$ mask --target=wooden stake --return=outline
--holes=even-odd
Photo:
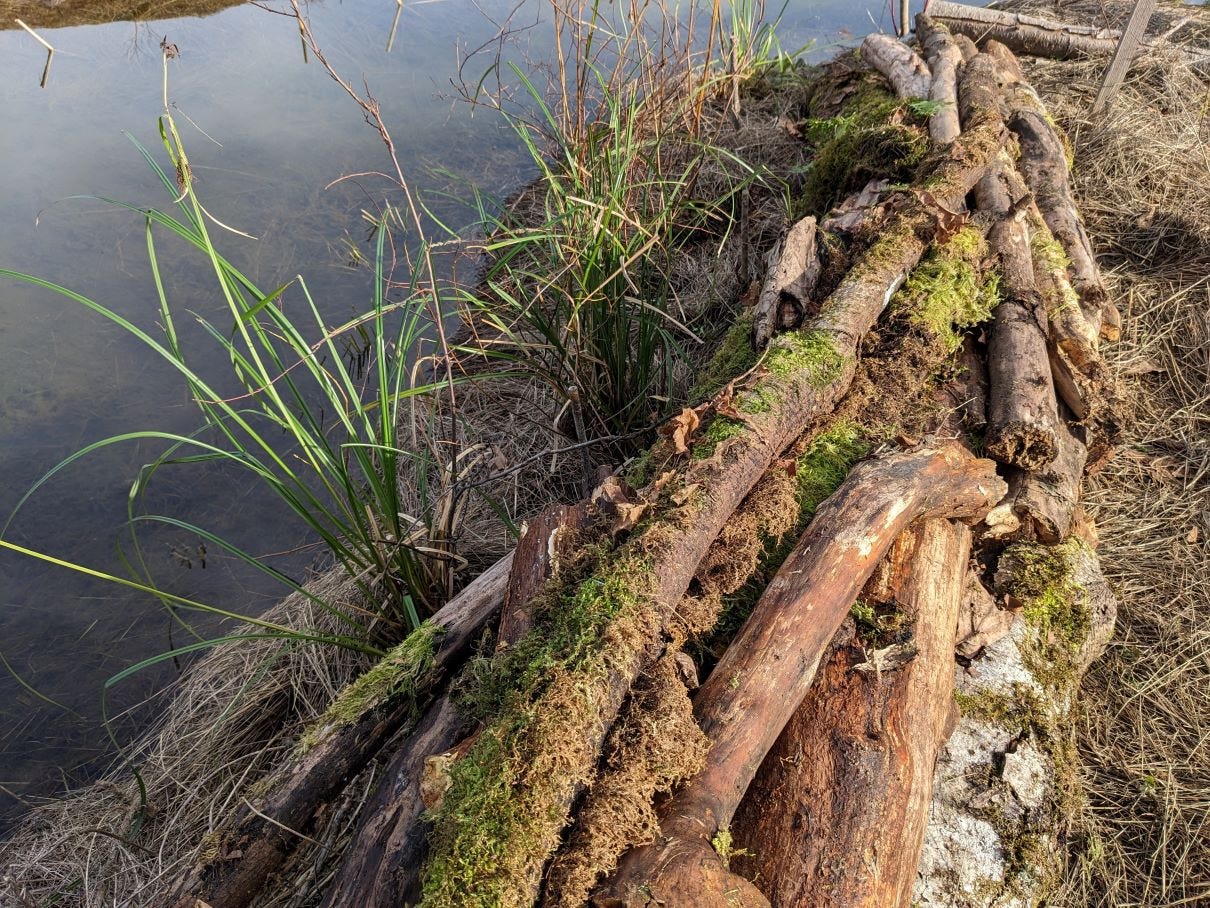
[[[1135,0],[1127,25],[1115,50],[1114,55],[1106,72],[1092,109],[1094,115],[1101,113],[1109,102],[1117,92],[1140,46],[1148,25],[1157,5],[1157,0]]]

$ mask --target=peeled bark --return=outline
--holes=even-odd
[[[900,536],[888,557],[890,597],[883,598],[909,617],[910,638],[895,647],[910,647],[915,656],[899,668],[868,671],[883,656],[853,645],[840,646],[764,761],[732,825],[733,838],[741,845],[752,844],[752,856],[740,859],[745,876],[758,880],[774,908],[892,908],[909,905],[928,816],[936,754],[948,735],[952,719],[955,631],[965,583],[972,534],[964,525],[935,519],[919,522]]]
[[[861,53],[864,60],[888,79],[899,97],[905,99],[928,98],[931,81],[931,75],[928,67],[912,49],[900,41],[883,34],[867,35],[861,46]]]
[[[820,274],[821,265],[816,248],[816,219],[809,216],[799,221],[791,228],[776,254],[776,259],[761,289],[753,315],[753,344],[755,349],[762,350],[775,333],[799,327],[807,316],[813,315],[811,297]]]
[[[981,517],[1005,492],[991,461],[977,459],[958,446],[893,455],[859,465],[835,494],[821,505],[809,528],[771,582],[745,624],[695,698],[695,714],[712,745],[705,769],[659,809],[662,837],[656,843],[630,851],[593,902],[600,906],[724,904],[725,893],[716,889],[720,880],[743,889],[742,880],[700,872],[715,835],[727,828],[757,769],[810,687],[823,654],[865,582],[900,532],[916,519],[954,516]]]
[[[928,98],[943,105],[929,118],[929,130],[931,139],[938,144],[946,144],[954,140],[960,132],[957,99],[957,70],[963,62],[963,55],[946,26],[923,13],[917,16],[916,31],[927,62],[932,72]]]
[[[269,876],[279,868],[299,838],[292,830],[303,831],[320,807],[340,792],[345,782],[369,763],[383,745],[408,722],[418,704],[412,697],[393,692],[378,700],[352,721],[324,731],[317,742],[280,773],[283,780],[255,810],[246,810],[234,830],[224,836],[228,852],[238,856],[226,860],[219,858],[195,869],[178,891],[166,895],[165,903],[187,908],[203,903],[213,908],[243,908],[259,893]],[[429,678],[430,691],[465,659],[470,647],[501,607],[513,558],[512,553],[487,570],[428,620],[440,630]]]

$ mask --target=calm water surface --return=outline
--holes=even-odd
[[[387,169],[384,147],[346,96],[314,62],[305,62],[294,20],[245,5],[209,17],[57,29],[44,35],[58,49],[46,89],[38,88],[45,53],[24,31],[0,31],[0,266],[26,271],[81,291],[156,334],[154,292],[140,217],[100,203],[68,197],[91,194],[167,208],[164,190],[124,133],[157,150],[161,89],[160,39],[165,36],[181,50],[171,69],[171,94],[183,132],[204,203],[218,218],[258,237],[254,242],[215,232],[221,248],[262,287],[274,287],[301,271],[332,319],[365,310],[369,299],[369,275],[349,262],[348,243],[368,252],[361,208],[374,209],[388,190],[372,177],[323,188],[343,174]],[[0,827],[29,801],[89,777],[109,757],[100,723],[103,681],[132,662],[170,647],[169,620],[154,602],[0,550],[0,652],[24,680],[68,709],[50,706],[0,671]],[[199,419],[174,373],[133,340],[91,313],[51,293],[5,279],[0,282],[0,525],[26,490],[54,463],[91,441],[119,432],[151,428],[188,433]],[[448,189],[435,167],[472,179],[489,193],[504,195],[530,176],[508,130],[449,98],[459,50],[489,41],[515,4],[483,0],[425,0],[405,5],[391,52],[385,49],[396,5],[388,0],[328,1],[310,6],[313,29],[333,66],[359,86],[363,77],[380,101],[410,178],[424,190]],[[19,514],[6,538],[56,556],[122,574],[117,552],[130,480],[153,451],[128,446],[93,455],[51,480]],[[148,509],[198,523],[259,554],[290,550],[308,541],[274,503],[240,476],[195,470],[160,476]],[[257,612],[282,596],[281,588],[211,551],[203,571],[185,533],[159,529],[142,537],[153,576],[169,591],[240,611]],[[878,0],[794,0],[786,15],[782,43],[789,47],[816,40],[815,58],[886,21]],[[219,311],[208,262],[159,234],[159,253],[171,300],[202,313]],[[111,697],[110,714],[135,707],[171,677],[164,671],[138,675]],[[513,13],[516,24],[534,24],[541,5],[529,0]],[[306,549],[284,562],[300,578],[316,553]],[[544,56],[542,26],[527,31],[528,54]],[[219,375],[227,365],[217,355],[202,371]],[[451,203],[441,213],[453,221],[466,220]],[[120,735],[130,734],[137,717],[116,725]]]

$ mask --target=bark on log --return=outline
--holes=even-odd
[[[994,219],[988,241],[999,262],[1005,297],[995,311],[988,352],[989,393],[987,451],[999,461],[1035,472],[1055,459],[1058,424],[1057,405],[1047,349],[1046,307],[1035,283],[1032,253],[1022,203],[1028,201],[1024,185],[1016,174],[1008,152],[1001,149],[995,165],[974,187],[978,208]],[[968,118],[996,109],[999,92],[994,59],[982,53],[967,64],[962,79],[966,90],[962,114]]]
[[[614,876],[593,900],[598,906],[635,906],[655,903],[673,906],[726,905],[727,891],[716,888],[720,881],[748,892],[740,878],[700,873],[710,858],[723,870],[722,859],[712,850],[712,838],[727,828],[757,769],[812,683],[822,655],[868,577],[902,530],[914,520],[925,517],[981,517],[1006,492],[992,462],[975,458],[959,446],[902,453],[859,465],[836,493],[821,505],[809,528],[768,587],[746,623],[695,698],[695,712],[711,745],[706,768],[660,809],[662,840],[627,853]]]
[[[929,135],[935,143],[946,144],[954,140],[960,132],[957,99],[957,71],[963,62],[963,55],[945,25],[922,13],[916,19],[916,32],[931,72],[931,79],[928,98],[943,105],[929,117]]]
[[[592,709],[569,714],[557,705],[563,698],[582,697],[554,684],[534,709],[548,705],[584,745],[555,772],[514,785],[520,799],[540,785],[551,808],[531,827],[529,844],[519,843],[505,856],[508,863],[470,881],[450,880],[449,887],[470,886],[479,898],[521,900],[537,893],[545,863],[557,846],[562,828],[583,783],[592,776],[604,740],[634,679],[662,653],[661,633],[685,593],[700,560],[737,506],[778,454],[821,416],[830,412],[853,379],[856,346],[936,236],[939,223],[919,196],[909,196],[876,240],[823,304],[820,315],[805,330],[780,336],[769,345],[775,368],[762,376],[752,392],[778,402],[776,406],[746,413],[742,428],[684,470],[670,493],[693,486],[701,491],[670,516],[655,520],[617,556],[623,558],[645,545],[653,587],[642,599],[651,624],[648,642],[641,650],[610,652],[607,678],[592,688]],[[930,177],[931,199],[950,210],[957,210],[1006,138],[1001,123],[981,121],[971,125],[948,149]],[[444,852],[435,850],[429,861],[451,860],[464,829],[473,838],[477,817],[461,814],[445,832]],[[445,903],[455,903],[462,891],[454,887],[442,895]],[[508,737],[506,745],[523,754],[524,742]],[[822,371],[819,356],[805,352],[827,350]],[[565,683],[579,685],[573,675]]]
[[[887,559],[891,572],[891,602],[910,618],[910,638],[899,646],[913,647],[916,655],[901,668],[873,672],[860,669],[881,657],[858,646],[839,647],[768,755],[733,822],[732,837],[739,845],[753,843],[753,853],[738,865],[746,877],[758,880],[774,908],[892,908],[909,905],[927,821],[936,755],[948,734],[952,722],[955,631],[965,586],[971,535],[966,526],[937,519],[919,522],[900,536]]]
[[[816,219],[809,216],[797,222],[789,231],[775,255],[775,260],[761,289],[753,316],[753,345],[756,350],[763,350],[775,333],[799,327],[805,319],[813,314],[811,297],[820,274],[821,265],[816,248]]]
[[[304,830],[320,806],[339,793],[345,781],[366,766],[384,744],[406,724],[417,704],[404,695],[390,695],[370,707],[352,722],[331,730],[282,772],[283,782],[254,810],[244,810],[235,829],[224,836],[228,852],[239,856],[228,860],[220,858],[195,869],[178,890],[166,895],[163,903],[188,908],[203,903],[213,908],[243,908],[257,895],[269,875],[277,871],[299,837],[289,830]],[[464,660],[471,644],[501,607],[513,557],[511,553],[481,575],[428,620],[442,630],[434,656],[430,689],[436,688],[444,677]]]
[[[899,97],[905,99],[928,98],[931,79],[929,68],[912,49],[902,42],[887,35],[875,33],[867,36],[861,46],[862,57],[869,65],[884,75],[891,83]]]

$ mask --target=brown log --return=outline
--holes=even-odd
[[[214,908],[243,908],[258,894],[268,877],[278,869],[300,837],[293,831],[302,831],[312,819],[317,809],[339,793],[347,779],[358,773],[409,720],[419,704],[410,697],[394,693],[371,705],[355,721],[331,729],[280,773],[283,780],[255,810],[247,809],[237,819],[235,829],[225,835],[226,853],[238,855],[229,859],[218,858],[193,870],[175,891],[166,894],[162,903],[188,908],[204,903]],[[439,687],[442,679],[465,659],[470,647],[501,607],[513,557],[511,553],[481,575],[428,620],[441,630],[433,660],[428,689]]]
[[[866,63],[884,75],[892,85],[900,98],[907,99],[927,98],[929,94],[931,75],[928,67],[912,49],[902,42],[887,35],[875,33],[867,36],[861,46],[861,54]]]
[[[963,55],[946,26],[922,12],[916,19],[916,32],[926,60],[931,71],[931,79],[928,98],[942,106],[930,116],[929,125],[930,138],[938,144],[946,144],[954,140],[960,132],[957,98],[957,71],[963,62]]]
[[[662,835],[656,843],[630,851],[593,902],[600,906],[725,904],[726,892],[715,889],[720,880],[743,889],[742,880],[699,872],[713,853],[712,839],[729,824],[757,769],[812,683],[822,655],[868,577],[904,527],[920,517],[979,517],[1004,495],[1005,485],[996,475],[995,465],[953,445],[938,449],[927,448],[867,462],[856,467],[838,491],[820,506],[809,528],[771,582],[749,618],[695,698],[695,712],[711,745],[706,767],[659,810]]]
[[[1057,406],[1047,347],[1046,307],[1036,285],[1029,237],[1022,205],[1027,193],[1006,150],[1001,149],[995,165],[974,187],[978,209],[994,220],[989,233],[989,245],[997,257],[1003,282],[1004,298],[995,312],[988,353],[989,393],[986,451],[998,460],[1034,472],[1055,459],[1058,422]],[[999,93],[994,59],[981,53],[966,65],[963,75],[965,94],[962,113],[966,119],[997,108]]]
[[[871,653],[859,645],[840,646],[764,761],[735,818],[731,832],[738,845],[751,844],[752,855],[740,859],[738,869],[759,883],[775,908],[894,908],[909,905],[928,816],[936,754],[947,736],[952,718],[955,632],[970,549],[970,531],[960,524],[934,519],[919,522],[900,536],[884,564],[890,567],[890,600],[908,619],[909,638],[890,647],[900,652],[910,647],[916,653],[901,669],[867,670],[888,654]]]
[[[799,327],[806,317],[813,315],[811,297],[820,274],[821,264],[816,247],[816,219],[809,216],[795,223],[773,255],[774,262],[761,289],[753,314],[753,345],[756,350],[763,350],[775,333]]]
[[[955,43],[961,53],[963,58],[963,62],[968,62],[976,56],[979,51],[973,40],[969,36],[957,32],[951,31]]]
[[[1034,474],[1017,474],[1010,479],[1010,495],[1013,499],[1013,508],[1028,536],[1047,543],[1057,543],[1065,539],[1072,524],[1073,513],[1078,504],[1087,455],[1087,448],[1082,438],[1083,430],[1070,424],[1067,420],[1060,420],[1056,458],[1049,466]]]
[[[472,879],[448,880],[447,904],[473,891],[479,899],[521,901],[536,896],[546,861],[554,851],[574,801],[596,766],[604,738],[634,680],[663,653],[662,633],[689,586],[699,562],[736,507],[781,451],[832,408],[854,378],[856,346],[936,236],[939,221],[920,197],[911,194],[823,305],[820,314],[801,331],[784,334],[769,344],[777,368],[761,375],[752,391],[777,404],[745,413],[742,429],[721,443],[707,441],[709,454],[690,461],[667,494],[693,488],[685,506],[652,520],[618,554],[620,565],[640,551],[653,584],[640,603],[647,643],[634,649],[611,649],[604,677],[591,685],[591,709],[570,710],[561,704],[585,701],[581,678],[571,672],[544,691],[534,710],[546,709],[558,717],[560,731],[573,733],[582,746],[561,761],[556,771],[533,775],[513,784],[519,800],[539,796],[547,806],[540,817],[526,816],[528,842],[510,843],[506,863]],[[931,203],[956,211],[1006,137],[1001,123],[972,123],[947,150],[929,177]],[[477,834],[477,817],[469,812],[451,816],[439,831],[442,846],[430,853],[430,862],[449,861],[464,840]],[[483,734],[500,737],[507,752],[525,755],[527,742],[509,727],[488,727]],[[826,368],[804,351],[827,349]]]

